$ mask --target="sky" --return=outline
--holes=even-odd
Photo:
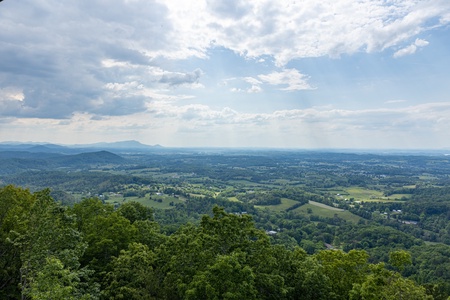
[[[67,1],[55,0],[3,0],[0,4],[0,141],[45,142],[60,144],[80,144],[134,140],[150,145],[158,144],[168,147],[232,147],[384,149],[435,149],[450,148],[450,0],[307,0],[282,1],[260,0],[164,0],[88,0]]]

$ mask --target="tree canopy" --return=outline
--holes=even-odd
[[[401,273],[411,266],[412,254],[405,250],[391,251],[389,265],[369,262],[369,254],[363,250],[324,250],[311,254],[297,246],[290,248],[272,243],[268,233],[256,228],[253,218],[246,214],[227,213],[223,208],[215,206],[210,215],[204,215],[198,224],[187,223],[179,227],[175,232],[164,235],[153,218],[152,210],[137,203],[130,203],[117,209],[94,198],[85,199],[69,208],[63,206],[51,198],[49,189],[33,193],[27,190],[11,186],[0,188],[0,266],[0,299],[241,299],[433,299],[437,292],[410,279],[403,277]]]

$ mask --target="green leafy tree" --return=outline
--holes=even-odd
[[[89,292],[85,292],[82,281],[84,276],[86,278],[85,270],[72,270],[64,266],[62,262],[58,258],[52,257],[47,257],[45,263],[36,274],[34,280],[30,283],[30,287],[26,292],[26,296],[34,300],[60,299],[77,300],[90,300],[97,299],[98,289],[91,287]]]
[[[76,216],[77,225],[80,232],[89,232],[93,226],[91,221],[96,218],[101,216],[106,217],[115,211],[113,205],[106,205],[102,203],[99,199],[93,198],[88,198],[81,201],[82,202],[76,203],[71,209],[70,207],[70,212]]]
[[[0,191],[2,201],[8,202],[5,206],[9,209],[1,213],[2,217],[1,243],[6,246],[11,252],[5,251],[6,258],[13,258],[6,266],[6,271],[14,275],[6,287],[5,292],[10,293],[13,287],[20,287],[20,294],[15,290],[15,298],[25,299],[31,297],[38,285],[39,280],[46,277],[41,273],[48,271],[45,267],[52,265],[56,261],[62,265],[64,270],[79,277],[80,284],[66,286],[72,291],[73,296],[78,295],[91,296],[95,299],[95,284],[89,284],[90,270],[80,268],[79,258],[83,255],[86,245],[83,241],[81,235],[76,229],[75,219],[67,213],[67,209],[53,200],[48,189],[31,194],[28,190],[24,190],[9,186]],[[6,299],[12,298],[13,294],[4,294]]]
[[[260,299],[275,299],[279,297],[284,297],[286,291],[283,278],[280,274],[277,265],[277,259],[272,254],[272,250],[269,238],[264,232],[256,228],[251,217],[247,215],[238,215],[225,213],[224,209],[217,206],[213,208],[213,217],[205,216],[203,217],[200,225],[202,232],[206,234],[212,239],[211,244],[211,250],[218,255],[225,255],[230,254],[236,251],[246,253],[246,263],[252,270],[255,275],[255,285]]]
[[[250,267],[245,264],[245,254],[241,252],[234,252],[229,255],[222,255],[218,256],[214,264],[206,269],[206,270],[195,275],[186,292],[186,299],[258,299],[255,284],[255,275]]]
[[[166,298],[173,299],[179,299],[189,295],[193,297],[203,295],[211,298],[218,297],[232,297],[224,295],[222,290],[218,286],[218,282],[223,282],[225,274],[232,274],[238,265],[246,270],[244,275],[254,279],[248,281],[248,286],[253,286],[256,291],[259,299],[282,299],[286,294],[283,275],[279,268],[267,235],[262,231],[255,228],[251,217],[246,215],[241,216],[227,213],[222,208],[216,207],[213,210],[213,216],[204,216],[199,227],[192,225],[183,226],[180,230],[170,236],[167,242],[157,249],[157,261],[161,267],[158,273],[163,284]],[[219,273],[217,265],[226,265],[225,273]],[[232,283],[233,279],[229,277],[230,285],[239,288]]]
[[[150,208],[145,206],[138,202],[132,201],[131,202],[127,202],[121,205],[118,209],[118,213],[122,216],[129,220],[132,223],[139,220],[142,221],[146,220],[153,221],[153,210]]]
[[[76,216],[78,227],[82,234],[87,244],[86,250],[81,258],[81,262],[83,266],[89,265],[92,269],[96,271],[96,278],[97,282],[102,282],[101,277],[105,275],[107,271],[107,267],[113,256],[117,257],[120,253],[120,251],[127,248],[129,243],[133,242],[136,235],[137,229],[131,224],[129,220],[122,216],[110,205],[104,204],[99,199],[85,199],[79,203],[75,204],[71,210]]]
[[[106,275],[105,284],[106,288],[104,289],[103,294],[107,299],[155,299],[159,286],[154,271],[154,266],[155,254],[145,245],[137,243],[131,243],[127,250],[122,250],[117,258],[113,258],[111,265],[111,271]]]
[[[156,260],[158,281],[161,283],[162,289],[161,293],[163,298],[170,299],[182,299],[186,291],[188,285],[197,273],[205,270],[209,264],[213,262],[216,254],[210,249],[214,239],[201,232],[199,228],[191,224],[187,224],[171,235],[164,244],[156,250],[157,256]]]
[[[389,253],[389,263],[396,268],[401,271],[403,271],[406,266],[412,264],[412,260],[411,255],[410,253],[404,250],[400,250],[398,251],[394,251]]]
[[[219,254],[227,254],[237,250],[250,251],[257,250],[261,247],[267,248],[270,244],[269,239],[263,231],[256,229],[252,220],[251,216],[247,215],[240,216],[226,213],[223,208],[216,206],[213,209],[213,218],[206,215],[202,217],[200,227],[203,233],[207,234],[212,237],[215,241],[213,245],[215,247],[214,251]]]
[[[9,185],[0,189],[0,299],[18,299],[21,292],[19,288],[20,276],[20,269],[22,264],[20,258],[20,248],[14,244],[14,240],[27,232],[28,226],[28,221],[29,212],[36,198],[30,191]]]
[[[332,291],[330,294],[329,299],[347,299],[349,291],[352,289],[353,284],[362,283],[367,275],[368,269],[368,259],[369,255],[364,251],[358,250],[351,250],[350,252],[346,253],[342,251],[324,250],[315,255],[315,257],[319,263],[323,266],[323,272],[328,277],[330,286]]]
[[[167,236],[161,233],[159,225],[157,222],[146,220],[137,220],[133,224],[137,231],[135,237],[135,241],[142,244],[146,245],[149,249],[153,250],[158,247],[162,244],[167,240]]]
[[[399,273],[387,270],[384,266],[384,263],[375,264],[370,266],[371,274],[367,276],[363,283],[356,283],[349,294],[351,300],[377,300],[379,299],[394,300],[400,299],[417,300],[433,299],[433,297],[426,294],[425,288],[417,285],[414,281],[402,277]]]
[[[49,194],[50,190],[45,190],[35,193],[36,199],[31,208],[28,217],[28,227],[26,232],[16,238],[14,242],[16,246],[20,248],[22,265],[20,270],[21,274],[21,284],[23,292],[26,292],[36,273],[49,256],[53,256],[60,260],[62,263],[70,268],[77,269],[79,266],[79,258],[83,253],[86,245],[82,240],[80,233],[75,230],[75,221],[71,216],[66,213],[66,209],[54,201]]]
[[[289,299],[300,299],[311,300],[330,299],[330,294],[332,290],[330,279],[325,275],[324,268],[314,257],[308,256],[296,263],[296,268],[293,274],[292,282],[288,284],[293,287],[289,294]]]

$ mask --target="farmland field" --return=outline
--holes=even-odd
[[[258,206],[255,205],[256,208],[262,209],[266,208],[270,210],[277,211],[284,211],[289,208],[298,203],[299,202],[290,199],[284,198],[281,199],[281,204],[277,205]]]
[[[362,218],[356,215],[355,215],[350,212],[337,209],[333,207],[319,206],[315,204],[308,203],[294,210],[296,212],[305,215],[316,215],[320,217],[327,218],[332,218],[336,216],[350,222],[356,223]]]

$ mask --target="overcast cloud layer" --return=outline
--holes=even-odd
[[[450,148],[450,72],[450,0],[364,0],[243,1],[227,0],[180,1],[128,0],[108,1],[4,0],[0,7],[0,141],[28,141],[70,144],[135,139],[147,144],[159,144],[169,146],[339,148]]]

